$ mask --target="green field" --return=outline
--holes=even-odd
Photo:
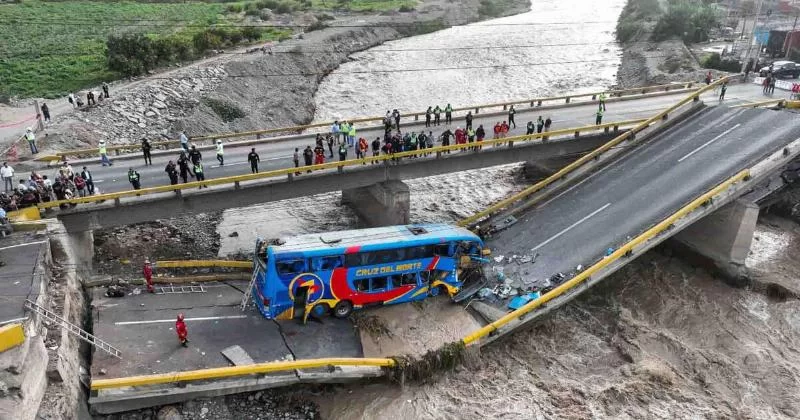
[[[286,12],[303,10],[324,11],[343,9],[366,12],[390,10],[414,6],[416,0],[291,0],[226,2],[86,1],[60,1],[22,0],[21,1],[0,3],[0,96],[30,97],[34,96],[55,97],[106,81],[121,77],[108,69],[106,57],[106,41],[109,35],[140,32],[153,39],[169,37],[189,41],[196,34],[216,25],[227,28],[237,25],[259,25],[260,7],[266,4]],[[283,38],[290,34],[291,30],[269,28],[260,35],[262,40]]]

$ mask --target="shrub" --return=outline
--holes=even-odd
[[[640,20],[626,18],[619,20],[616,26],[616,32],[615,32],[617,41],[623,43],[635,40],[638,35],[643,31],[643,26]]]
[[[702,4],[691,3],[687,1],[671,2],[668,12],[660,17],[655,27],[651,38],[656,41],[661,41],[673,37],[679,37],[685,42],[700,42],[708,40],[708,28],[716,27],[718,22],[718,17],[714,9],[706,5]]]
[[[281,2],[273,9],[276,13],[281,14],[291,13],[293,10],[293,8],[291,4],[287,2]]]
[[[229,13],[241,13],[243,10],[243,6],[240,4],[231,4],[226,7],[226,11]]]
[[[207,105],[221,118],[223,122],[230,122],[236,119],[245,117],[246,115],[244,111],[243,111],[235,105],[222,100],[210,98],[203,98],[202,102]]]
[[[310,32],[318,30],[321,30],[328,27],[329,26],[325,23],[321,21],[316,21],[310,25],[306,28],[305,32]]]
[[[106,43],[107,49],[106,53],[107,57],[107,62],[109,69],[116,71],[126,76],[134,76],[139,75],[149,70],[151,65],[157,63],[157,57],[152,41],[141,33],[129,33],[118,35],[110,34]]]
[[[703,60],[702,64],[704,68],[714,69],[723,71],[732,72],[738,72],[742,69],[742,64],[739,60],[722,59],[719,53],[712,53],[707,57]]]
[[[257,27],[249,26],[241,29],[241,36],[245,39],[249,41],[255,41],[260,39],[262,35],[262,29]]]
[[[412,12],[415,10],[413,6],[403,5],[397,10],[402,13]]]

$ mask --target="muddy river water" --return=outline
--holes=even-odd
[[[800,406],[795,400],[800,388],[800,357],[795,347],[800,340],[797,301],[775,301],[752,291],[734,289],[679,260],[650,253],[527,332],[521,331],[483,350],[473,365],[442,376],[429,385],[377,385],[339,387],[316,396],[325,419],[461,419],[638,418],[659,419],[692,418],[798,418]],[[621,51],[613,41],[613,29],[625,0],[533,0],[531,12],[391,42],[361,53],[324,80],[316,96],[318,122],[347,116],[383,114],[387,109],[418,112],[430,104],[466,105],[603,88],[613,85]],[[356,219],[351,210],[339,203],[340,193],[327,194],[226,211],[219,229],[222,240],[221,254],[250,250],[256,235],[267,237],[354,227]],[[455,221],[524,186],[517,164],[410,181],[413,222]],[[793,259],[789,237],[774,229],[761,230],[749,264],[762,267],[762,281],[795,280],[800,268],[785,269]],[[405,72],[397,69],[431,69],[441,70]],[[791,238],[800,238],[797,227]]]

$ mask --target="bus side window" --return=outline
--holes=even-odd
[[[331,257],[320,257],[312,259],[312,266],[315,271],[329,271],[343,266],[343,260],[342,256],[333,256]]]
[[[385,291],[387,288],[387,277],[376,277],[371,279],[371,283],[370,292],[376,292]]]
[[[414,286],[418,285],[417,277],[417,273],[408,273],[401,276],[401,285],[414,285]],[[422,273],[429,273],[426,271]]]
[[[448,243],[443,243],[445,244],[441,244],[435,245],[434,250],[434,254],[440,256],[451,256],[450,249],[450,244]]]
[[[301,273],[305,271],[305,261],[301,259],[296,260],[292,260],[276,261],[276,267],[277,271],[280,276],[288,277],[296,275]]]
[[[369,279],[355,279],[354,282],[355,289],[359,292],[366,292],[369,288]]]
[[[392,288],[393,289],[400,287],[402,284],[402,276],[398,276],[394,275],[396,276],[389,276]]]

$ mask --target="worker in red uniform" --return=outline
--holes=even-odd
[[[314,149],[315,157],[314,164],[316,165],[320,164],[324,164],[325,156],[325,151],[324,147],[320,146],[318,146]]]
[[[186,325],[184,321],[184,313],[178,313],[175,328],[179,341],[183,347],[187,347],[188,341],[188,333]]]
[[[499,139],[502,128],[502,126],[500,122],[497,122],[494,127],[493,129],[494,135],[493,139]]]
[[[154,293],[154,290],[152,278],[152,267],[149,259],[146,259],[144,265],[143,269],[143,273],[146,283],[148,292]]]

